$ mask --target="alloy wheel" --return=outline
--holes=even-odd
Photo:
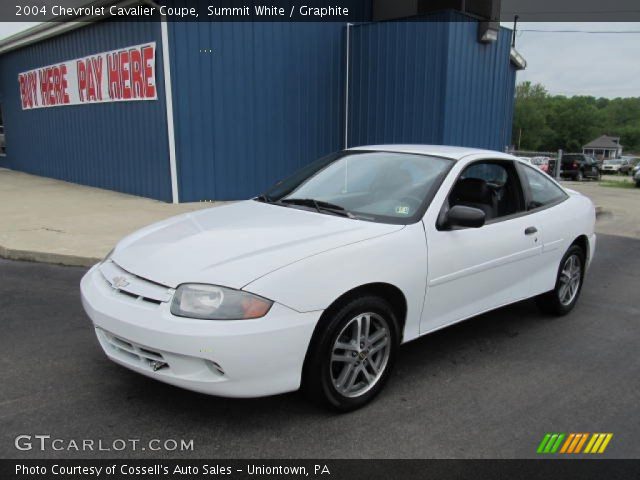
[[[560,273],[560,285],[558,291],[558,298],[561,304],[565,306],[571,304],[576,297],[580,286],[581,278],[581,261],[577,254],[573,254],[568,257],[565,262]]]
[[[388,363],[391,349],[391,332],[387,322],[381,315],[371,312],[367,312],[350,319],[337,337],[332,349],[330,363],[330,370],[331,378],[334,388],[343,396],[352,398],[361,396],[375,386],[382,376]]]

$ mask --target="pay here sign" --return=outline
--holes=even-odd
[[[18,75],[22,110],[37,108],[119,101],[150,100],[157,99],[155,63],[155,41],[146,44],[100,53],[31,70]]]

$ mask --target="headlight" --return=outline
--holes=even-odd
[[[264,298],[242,291],[218,286],[201,284],[183,284],[177,288],[172,301],[171,310],[172,315],[199,319],[216,320],[231,320],[260,318],[267,314],[273,302]]]

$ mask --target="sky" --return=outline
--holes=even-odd
[[[586,95],[611,98],[620,97],[640,97],[640,23],[611,23],[607,22],[587,23],[549,22],[551,23],[520,23],[517,27],[516,48],[527,60],[527,69],[517,72],[517,81],[529,81],[543,84],[551,94],[566,95]],[[635,31],[639,33],[570,33],[550,32],[550,30],[576,30],[594,32],[614,31],[621,32]],[[512,28],[511,23],[503,23],[503,25]],[[533,32],[527,30],[544,30],[544,32]]]
[[[517,81],[529,81],[543,84],[551,94],[566,95],[587,95],[610,98],[621,97],[640,97],[640,23],[611,23],[607,22],[589,23],[549,22],[548,23],[519,23],[516,41],[516,48],[527,61],[527,69],[517,73]],[[36,23],[0,23],[0,39],[34,25]],[[569,33],[551,32],[559,30],[573,30],[593,32],[613,31],[622,32],[634,31],[639,33]],[[503,22],[502,25],[511,28],[511,23]],[[529,30],[544,30],[534,32]]]

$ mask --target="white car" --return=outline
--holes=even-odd
[[[121,240],[104,261],[90,269],[81,281],[82,303],[93,323],[100,344],[110,359],[143,375],[190,390],[228,397],[257,397],[302,389],[340,411],[361,407],[381,390],[391,371],[400,344],[490,310],[534,296],[543,311],[563,315],[574,308],[596,244],[594,204],[585,196],[564,188],[542,172],[506,153],[454,147],[411,145],[384,145],[354,148],[317,160],[255,199],[185,214],[147,227]]]
[[[602,168],[602,173],[619,173],[623,165],[623,159],[609,159],[603,161]]]

